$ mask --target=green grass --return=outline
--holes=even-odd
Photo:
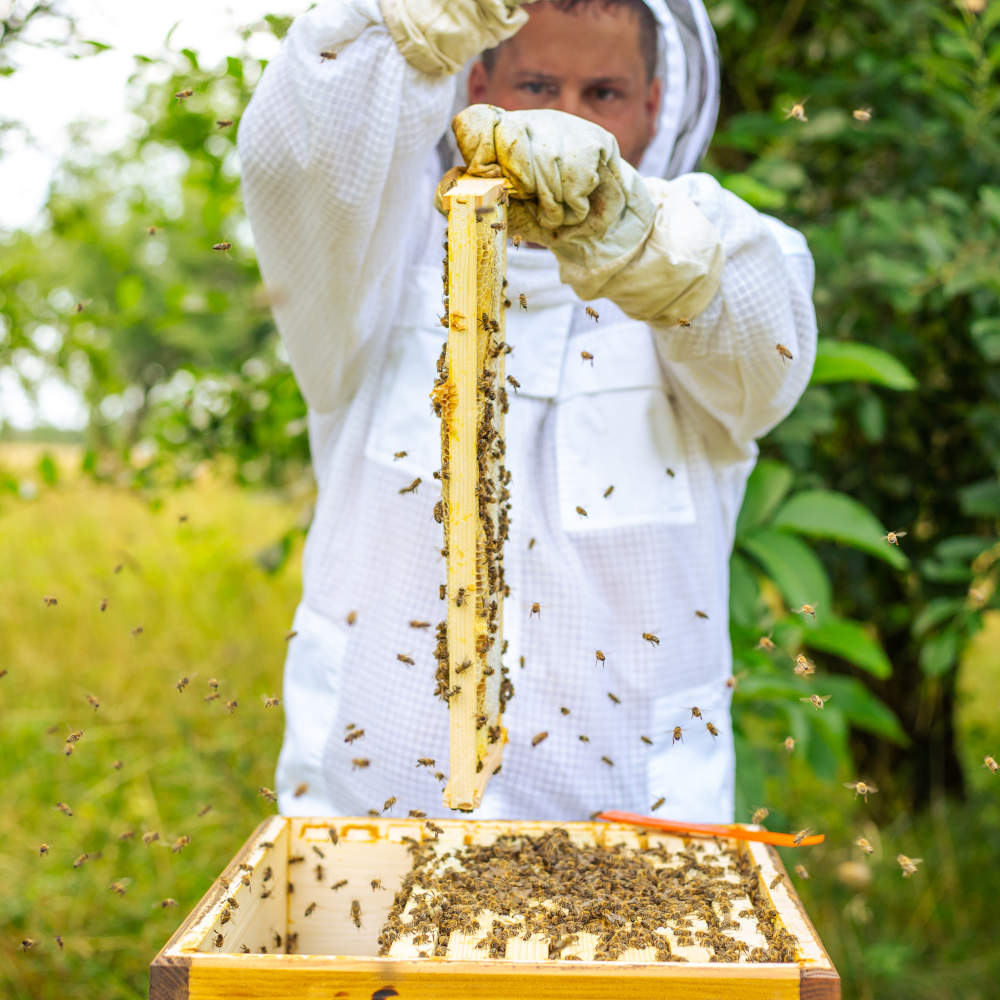
[[[146,996],[148,962],[261,818],[274,809],[256,795],[259,785],[271,786],[283,722],[282,710],[264,710],[261,696],[279,692],[286,633],[299,592],[298,553],[275,575],[265,574],[254,557],[298,523],[300,502],[241,490],[205,479],[193,488],[162,494],[162,508],[127,490],[75,480],[41,490],[36,500],[0,499],[0,668],[10,672],[0,680],[0,996],[17,1000],[100,996],[105,1000]],[[993,905],[1000,896],[1000,779],[981,766],[984,753],[1000,754],[1000,620],[993,620],[967,656],[961,675],[962,707],[959,724],[971,792],[966,803],[939,802],[926,815],[893,814],[888,801],[854,802],[840,783],[823,784],[804,767],[790,766],[784,779],[767,779],[773,828],[815,827],[828,835],[821,847],[785,854],[787,866],[804,863],[812,877],[794,882],[844,979],[844,1000],[987,1000],[997,995],[1000,967]],[[925,859],[914,879],[903,880],[894,856],[900,852]],[[862,862],[871,875],[870,885],[847,881],[844,862]],[[71,758],[62,753],[70,727],[86,731]],[[123,876],[134,879],[123,899],[109,891],[108,883]],[[869,860],[851,842],[861,833],[877,846]],[[208,678],[219,678],[220,701],[205,704]],[[161,840],[147,848],[140,840],[144,830],[159,830]],[[181,854],[168,848],[182,833],[193,840]],[[176,911],[151,908],[167,896],[179,900]],[[77,855],[98,852],[101,857],[73,870]],[[52,809],[61,800],[74,808],[72,819]],[[192,684],[180,695],[173,685],[185,673]],[[19,943],[27,935],[39,943],[25,955]],[[222,706],[235,696],[240,705],[232,716]],[[124,829],[136,830],[135,842],[117,840]],[[101,699],[96,714],[85,701],[89,693]],[[207,803],[214,808],[201,820],[196,812]],[[66,942],[62,953],[52,941],[56,933]],[[43,841],[52,849],[44,859],[37,851]],[[45,595],[56,596],[58,605],[44,607]]]

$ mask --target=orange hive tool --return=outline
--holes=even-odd
[[[825,840],[825,835],[821,834],[804,837],[798,845],[794,844],[795,835],[761,830],[752,830],[740,825],[727,825],[707,824],[648,817],[633,813],[618,811],[607,811],[599,813],[596,819],[617,823],[642,826],[682,834],[687,833],[766,843],[779,846],[810,846],[821,843]]]

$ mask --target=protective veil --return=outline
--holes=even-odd
[[[710,227],[723,256],[706,302],[685,326],[638,322],[606,298],[588,303],[601,314],[595,326],[549,250],[509,250],[508,371],[521,383],[507,417],[507,464],[512,473],[511,535],[505,550],[507,662],[516,693],[504,718],[510,737],[502,772],[490,782],[481,816],[580,819],[603,807],[642,811],[663,796],[662,816],[710,821],[733,819],[734,758],[729,709],[728,564],[735,522],[759,437],[790,412],[809,379],[815,350],[811,257],[801,235],[753,210],[706,175],[692,173],[712,134],[719,97],[715,39],[700,0],[647,0],[660,25],[659,69],[665,89],[659,128],[639,167],[653,197],[683,200],[692,225]],[[309,431],[320,494],[305,554],[303,595],[285,670],[286,735],[278,769],[279,806],[285,814],[364,814],[395,795],[398,809],[444,813],[436,770],[448,771],[448,708],[433,697],[434,635],[408,623],[443,619],[441,529],[433,520],[440,430],[427,401],[445,332],[440,325],[443,220],[433,208],[434,187],[445,169],[461,161],[448,123],[466,105],[465,73],[419,71],[401,56],[376,0],[324,0],[294,22],[278,56],[268,66],[239,128],[246,205],[279,328],[310,410]],[[365,729],[365,739],[344,743],[349,723]],[[780,341],[795,359],[783,365],[774,348]],[[418,476],[423,482],[414,495],[398,492]],[[416,767],[417,757],[437,759],[436,768]],[[686,726],[683,742],[671,743],[676,725]],[[531,737],[545,729],[549,739],[532,748]]]

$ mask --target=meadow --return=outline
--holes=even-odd
[[[275,569],[274,545],[301,521],[310,496],[242,489],[207,469],[185,488],[142,492],[73,475],[79,456],[70,449],[46,467],[36,452],[11,452],[9,445],[0,455],[11,479],[38,490],[0,495],[0,670],[8,671],[0,680],[0,995],[11,1000],[93,997],[122,1000],[146,996],[148,963],[259,820],[275,809],[257,791],[271,786],[283,723],[282,709],[265,709],[264,696],[279,694],[286,635],[298,596],[300,545]],[[811,877],[795,883],[844,979],[844,996],[864,1000],[985,1000],[994,995],[1000,960],[995,944],[994,901],[1000,893],[995,847],[1000,841],[1000,780],[981,766],[983,749],[1000,751],[1000,629],[994,619],[968,652],[961,673],[960,739],[970,792],[966,801],[938,798],[923,814],[886,816],[839,787],[790,768],[787,780],[768,782],[773,817],[803,817],[828,836],[825,845],[786,858],[786,864],[805,863]],[[924,859],[915,878],[903,880],[894,858],[899,852]],[[860,834],[871,840],[876,853],[868,859],[851,843]],[[123,898],[108,889],[112,880],[131,879]],[[84,733],[67,758],[65,738],[75,729]],[[219,699],[206,702],[210,679],[218,680]],[[192,840],[176,854],[170,849],[182,835]],[[141,836],[154,830],[160,838],[147,846]],[[72,818],[54,808],[60,801],[71,807]],[[185,675],[191,683],[180,693],[175,684]],[[33,470],[48,469],[49,485]],[[176,910],[156,905],[175,898]],[[38,942],[23,953],[23,938]]]

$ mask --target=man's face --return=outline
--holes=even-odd
[[[542,0],[526,8],[530,20],[514,37],[500,47],[492,76],[481,63],[475,63],[469,78],[469,96],[471,103],[488,103],[510,111],[547,108],[569,113],[599,124],[615,136],[624,159],[636,166],[655,132],[661,93],[659,79],[648,82],[639,42],[640,19],[628,8],[605,8],[599,3],[588,3],[565,13],[547,0]]]

